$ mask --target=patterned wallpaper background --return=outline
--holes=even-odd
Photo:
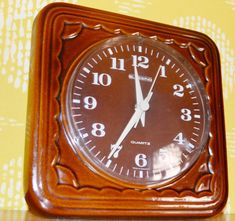
[[[27,206],[24,200],[23,189],[24,142],[25,134],[28,74],[30,58],[31,36],[31,32],[33,21],[36,15],[41,8],[49,3],[55,1],[47,0],[2,0],[0,3],[0,109],[0,146],[1,150],[0,157],[0,210],[14,209],[15,210],[26,210]],[[217,45],[220,51],[222,66],[224,100],[225,108],[227,147],[230,191],[225,213],[235,213],[235,177],[232,173],[235,165],[235,59],[235,0],[171,0],[167,1],[157,0],[101,0],[97,1],[87,0],[67,0],[67,2],[119,13],[187,28],[203,32],[211,37]]]

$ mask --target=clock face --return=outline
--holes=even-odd
[[[66,134],[73,150],[78,154],[85,164],[98,174],[105,178],[126,186],[144,188],[151,186],[158,186],[178,178],[191,168],[200,155],[207,140],[209,132],[210,116],[208,101],[204,88],[199,76],[193,67],[176,50],[162,42],[148,38],[137,36],[119,36],[99,43],[86,51],[81,58],[77,59],[71,67],[68,74],[69,78],[68,83],[64,91],[65,104],[62,108]]]

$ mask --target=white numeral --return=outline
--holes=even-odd
[[[184,108],[182,109],[181,110],[181,114],[182,112],[181,118],[182,120],[187,121],[191,121],[192,117],[191,114],[191,110]]]
[[[104,137],[105,135],[105,126],[103,124],[99,123],[93,123],[92,125],[92,129],[91,134],[96,137]]]
[[[147,165],[147,156],[144,154],[137,154],[135,158],[135,164],[139,167],[146,167]]]
[[[166,74],[166,70],[165,66],[162,66],[161,64],[161,68],[160,77],[167,78]]]
[[[149,67],[149,61],[148,57],[142,56],[132,55],[133,59],[133,66],[141,67],[145,69]]]
[[[175,91],[173,93],[174,96],[183,97],[184,95],[184,87],[183,86],[178,84],[174,84],[173,87],[173,88]]]
[[[173,140],[174,141],[178,142],[177,143],[182,145],[183,143],[184,145],[185,138],[184,140],[183,133],[181,132],[178,134],[177,135]]]
[[[112,80],[111,76],[109,74],[103,73],[100,74],[95,72],[93,74],[93,80],[92,84],[96,85],[109,86],[111,84]]]
[[[97,105],[97,102],[95,98],[91,96],[86,96],[84,99],[84,108],[85,108],[89,110],[95,109]]]
[[[118,59],[114,57],[111,57],[112,61],[112,64],[111,69],[119,70],[124,71],[125,71],[124,64],[124,59]]]

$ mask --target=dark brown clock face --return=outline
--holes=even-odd
[[[145,188],[152,185],[161,185],[179,177],[193,165],[200,155],[209,134],[210,115],[207,97],[200,79],[193,67],[175,50],[163,43],[155,40],[138,36],[120,36],[102,42],[89,49],[82,58],[75,61],[70,70],[71,76],[65,92],[66,107],[63,108],[63,115],[66,122],[66,133],[73,150],[81,157],[85,164],[97,173],[106,178],[127,186]]]

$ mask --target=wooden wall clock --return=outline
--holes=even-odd
[[[60,3],[47,5],[39,14],[34,23],[29,89],[28,117],[27,122],[25,187],[26,199],[31,209],[43,214],[59,216],[191,216],[203,217],[212,216],[222,210],[227,198],[227,177],[225,135],[219,54],[215,44],[206,36],[200,33],[153,22],[78,6]]]

